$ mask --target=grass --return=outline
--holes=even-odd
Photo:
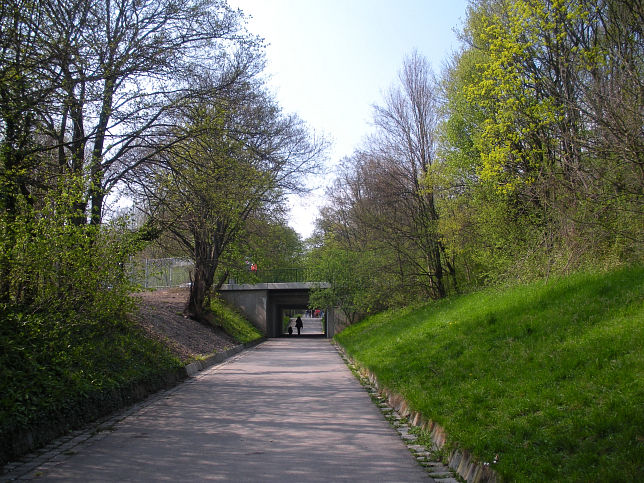
[[[215,298],[211,302],[211,310],[214,315],[216,324],[223,328],[224,331],[240,343],[247,343],[255,341],[263,337],[262,333],[238,312],[224,303],[220,300]]]
[[[335,337],[351,356],[375,373],[382,384],[405,396],[412,407],[445,427],[451,442],[473,452],[480,461],[492,462],[496,454],[500,460],[492,466],[505,478],[512,481],[644,481],[644,266],[603,274],[581,274],[548,282],[485,291],[377,315],[348,328]]]

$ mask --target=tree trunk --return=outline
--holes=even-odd
[[[204,306],[205,296],[207,291],[206,286],[206,282],[203,276],[203,270],[195,264],[195,269],[188,300],[184,309],[184,316],[196,320],[202,320],[204,313]]]
[[[194,249],[194,272],[188,300],[184,309],[184,316],[188,317],[192,319],[202,321],[207,311],[204,306],[213,284],[215,272],[218,266],[218,262],[219,256],[209,239],[209,237],[195,232]]]
[[[102,185],[104,172],[103,159],[103,153],[108,126],[113,108],[113,102],[115,87],[115,79],[108,76],[106,79],[102,95],[102,107],[98,124],[96,128],[96,137],[92,153],[90,172],[91,225],[99,225],[102,220],[102,210],[105,193]]]

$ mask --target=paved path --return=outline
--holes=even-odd
[[[35,471],[39,481],[57,480],[74,481],[195,481],[212,480],[245,481],[370,481],[428,481],[427,475],[344,364],[332,345],[325,339],[294,338],[270,340],[196,376],[117,423],[110,431],[89,439],[69,454],[59,457],[61,463]]]
[[[303,322],[302,334],[306,335],[310,335],[323,334],[322,322],[323,318],[307,318],[302,318]]]
[[[303,326],[300,333],[303,335],[316,335],[323,336],[322,318],[312,318],[302,317]],[[292,335],[297,336],[297,330],[295,326],[296,322],[296,318],[291,318],[291,325],[293,329],[294,334]]]

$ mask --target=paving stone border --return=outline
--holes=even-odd
[[[107,416],[100,418],[81,429],[69,432],[63,436],[57,438],[45,446],[23,456],[17,460],[6,464],[0,471],[0,482],[34,480],[40,477],[42,472],[59,464],[74,454],[77,447],[99,441],[108,435],[120,421],[154,403],[159,400],[167,398],[183,384],[191,384],[199,375],[198,373],[214,365],[227,361],[246,349],[257,345],[266,340],[262,338],[256,341],[235,346],[225,351],[213,354],[207,357],[184,366],[185,372],[188,379],[183,379],[172,387],[155,392],[144,399],[124,409],[118,410]]]
[[[458,448],[451,451],[447,457],[447,464],[442,463],[440,455],[446,444],[447,436],[444,428],[432,421],[425,418],[421,413],[411,410],[406,400],[400,395],[393,392],[379,384],[375,375],[355,362],[336,341],[332,341],[343,360],[365,388],[390,423],[394,426],[409,449],[416,457],[419,463],[426,468],[430,476],[439,483],[452,483],[462,481],[469,483],[501,483],[503,479],[488,465],[477,462],[469,452]],[[417,443],[417,437],[411,428],[418,428],[429,435],[432,442],[430,447],[424,446]]]
[[[193,362],[185,366],[186,375],[189,377],[193,377],[197,373],[214,365],[222,362],[246,349],[255,346],[267,339],[262,338],[257,340],[235,346],[225,351],[216,353],[205,358]]]

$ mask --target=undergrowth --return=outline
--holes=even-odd
[[[382,384],[404,396],[413,408],[444,426],[452,444],[471,451],[482,462],[499,461],[493,466],[505,479],[520,481],[644,481],[644,303],[644,266],[604,274],[586,273],[551,281],[484,291],[377,315],[348,328],[335,337],[351,356],[375,373]]]
[[[118,408],[136,391],[158,389],[166,384],[165,378],[181,367],[181,363],[162,344],[146,338],[130,321],[123,320],[87,320],[78,316],[52,313],[23,313],[15,307],[4,306],[0,312],[0,436],[0,463],[16,455],[19,444],[13,440],[34,428],[48,426],[46,430],[56,433],[79,426],[96,417]]]

